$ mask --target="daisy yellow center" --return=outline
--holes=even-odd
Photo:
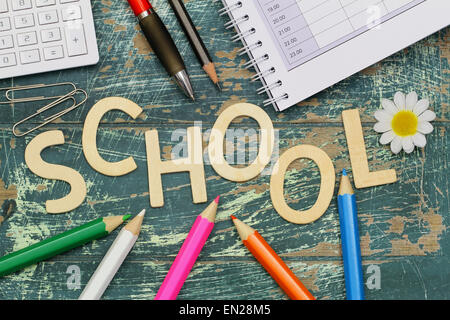
[[[398,111],[394,116],[391,122],[391,126],[396,135],[403,137],[414,135],[417,131],[418,123],[418,117],[411,111]]]

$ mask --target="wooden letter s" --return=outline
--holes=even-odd
[[[78,207],[84,200],[86,196],[86,184],[83,178],[78,172],[71,168],[60,165],[50,164],[44,161],[41,157],[42,150],[50,146],[64,144],[64,139],[63,132],[59,130],[53,130],[51,131],[43,132],[32,139],[25,149],[25,161],[28,167],[34,174],[47,179],[54,179],[64,181],[70,184],[71,190],[69,194],[62,198],[55,200],[50,200],[46,201],[46,209],[48,213],[56,214],[70,211]]]

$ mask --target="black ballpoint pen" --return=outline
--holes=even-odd
[[[194,100],[194,94],[191,83],[182,58],[174,42],[167,29],[153,8],[148,0],[128,0],[129,3],[134,13],[138,19],[141,28],[147,40],[155,53],[167,71],[174,79],[187,96]]]

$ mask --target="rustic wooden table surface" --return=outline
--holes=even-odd
[[[153,4],[171,32],[184,58],[198,98],[196,103],[189,102],[170,80],[147,44],[126,1],[92,0],[100,55],[100,62],[94,66],[0,81],[0,87],[39,83],[70,81],[87,90],[90,98],[86,104],[54,123],[23,138],[14,138],[11,125],[34,111],[39,104],[2,105],[0,109],[0,236],[0,256],[9,253],[99,217],[129,213],[135,214],[145,207],[147,212],[140,238],[104,295],[104,299],[153,299],[194,220],[207,204],[192,204],[188,173],[163,175],[165,207],[150,209],[144,134],[146,130],[158,128],[163,158],[170,159],[171,149],[180,141],[173,141],[174,131],[201,124],[203,132],[211,128],[220,112],[236,102],[248,102],[261,106],[265,98],[254,93],[260,84],[248,81],[254,73],[243,68],[246,58],[237,54],[240,45],[229,40],[235,32],[222,27],[227,20],[216,13],[221,4],[210,1],[184,1],[216,62],[224,90],[219,93],[202,72],[166,0],[154,0]],[[351,169],[341,116],[343,110],[357,107],[360,111],[371,170],[394,168],[398,175],[398,183],[356,190],[364,273],[367,299],[450,299],[449,170],[449,89],[450,29],[447,28],[341,82],[284,112],[278,114],[270,107],[265,108],[279,133],[279,153],[301,143],[321,147],[333,160],[338,178],[343,168]],[[228,215],[233,214],[260,231],[267,240],[318,299],[346,299],[337,207],[335,196],[326,213],[314,223],[303,225],[290,224],[275,212],[269,194],[269,175],[265,174],[245,183],[230,182],[217,175],[210,165],[205,165],[208,200],[222,194],[216,225],[179,295],[179,299],[286,299],[286,296],[242,244]],[[112,235],[0,279],[0,299],[76,299],[115,237],[116,230]],[[374,111],[380,108],[381,97],[391,99],[396,91],[410,92],[414,90],[422,97],[428,97],[437,116],[426,147],[407,154],[393,155],[388,147],[379,144],[379,135],[373,131]],[[61,198],[71,190],[65,182],[42,179],[30,172],[24,161],[24,148],[38,132],[58,128],[64,132],[66,144],[46,149],[42,155],[46,161],[71,167],[80,172],[87,182],[87,199],[74,211],[58,215],[46,214],[45,200]],[[98,144],[101,155],[108,161],[117,161],[132,155],[138,166],[135,171],[123,177],[108,177],[94,171],[87,163],[82,152],[81,135],[85,116],[94,102],[109,96],[125,97],[141,105],[145,111],[134,121],[122,112],[110,112],[103,119],[98,132]],[[291,207],[300,210],[313,206],[319,189],[320,175],[313,162],[297,160],[289,168],[285,183],[285,196]],[[256,121],[237,119],[231,128],[257,129]]]

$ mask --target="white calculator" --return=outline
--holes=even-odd
[[[96,64],[99,59],[97,44],[90,0],[0,0],[0,79],[83,66]]]

